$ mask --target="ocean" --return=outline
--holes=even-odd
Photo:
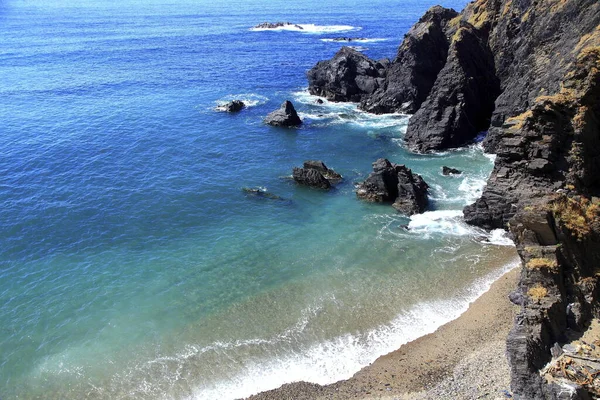
[[[319,60],[331,58],[344,43],[330,40],[339,36],[365,38],[352,44],[372,58],[393,58],[404,34],[434,2],[427,0],[320,1],[244,0],[230,3],[201,0],[104,0],[84,2],[68,0],[9,0],[0,2],[0,388],[0,399],[236,399],[298,379],[324,384],[347,378],[375,359],[459,316],[501,274],[514,266],[515,250],[502,231],[486,232],[463,224],[461,209],[480,195],[494,162],[478,145],[437,154],[417,155],[406,152],[402,142],[408,115],[368,115],[349,103],[317,103],[307,91],[306,72]],[[429,211],[408,219],[388,205],[362,203],[356,198],[354,184],[368,176],[373,162],[383,156],[422,175],[431,187]],[[309,159],[320,159],[345,177],[331,192],[299,187],[290,179],[292,168]],[[289,98],[305,122],[299,130],[267,127],[262,119]],[[250,106],[236,115],[215,111],[215,107],[230,99],[241,99]],[[263,22],[291,21],[304,29],[255,30],[251,27]],[[251,195],[242,189],[255,187],[273,194],[278,198]],[[444,164],[464,171],[460,176],[442,176]],[[442,5],[461,10],[466,1],[448,0]]]

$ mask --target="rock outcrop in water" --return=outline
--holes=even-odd
[[[279,109],[272,112],[265,118],[265,123],[273,126],[288,127],[296,127],[301,125],[302,121],[298,115],[293,105],[290,101],[286,100]]]
[[[500,91],[499,81],[495,74],[493,56],[481,33],[470,24],[460,21],[451,31],[455,30],[452,36],[446,62],[439,74],[426,100],[410,119],[405,138],[410,149],[421,152],[458,147],[471,141],[482,131],[488,128],[494,106],[494,102]]]
[[[257,29],[276,29],[282,27],[293,27],[300,30],[303,30],[303,27],[299,25],[288,22],[278,22],[272,23],[268,22],[264,22],[257,25],[252,28]]]
[[[240,100],[233,100],[228,102],[217,107],[218,110],[221,111],[233,113],[238,112],[245,108],[246,106],[244,102]]]
[[[331,101],[348,101],[359,102],[364,97],[373,93],[381,86],[388,62],[387,60],[373,61],[363,54],[349,47],[342,47],[331,60],[321,61],[307,73],[309,85],[309,92],[314,95],[322,96]]]
[[[461,175],[462,173],[463,172],[459,170],[451,167],[445,166],[443,166],[442,169],[442,174],[446,176],[451,175]]]
[[[439,73],[444,66],[448,55],[449,41],[445,31],[449,22],[458,15],[456,11],[437,6],[430,9],[407,33],[397,53],[396,57],[386,70],[384,82],[377,91],[370,96],[364,98],[360,105],[360,109],[378,114],[398,112],[407,113],[415,113],[427,97],[433,86]]]
[[[428,201],[427,193],[428,186],[420,175],[412,173],[410,169],[403,165],[392,164],[389,160],[382,158],[373,163],[373,172],[368,176],[366,180],[357,185],[357,194],[358,198],[372,202],[392,203],[393,207],[400,212],[407,215],[411,215],[421,213],[426,209]]]
[[[322,161],[316,160],[310,160],[303,163],[303,168],[293,168],[293,178],[297,183],[308,186],[323,189],[329,189],[335,184],[341,182],[342,176],[333,170],[327,167]]]
[[[473,140],[482,131],[488,128],[496,97],[500,94],[499,80],[495,73],[494,58],[483,32],[464,20],[453,10],[437,6],[430,9],[407,34],[393,62],[376,62],[357,52],[346,48],[342,49],[331,60],[319,62],[308,74],[310,93],[326,97],[333,101],[360,101],[360,109],[376,113],[406,112],[415,114],[410,120],[405,139],[411,149],[421,152],[458,147]]]

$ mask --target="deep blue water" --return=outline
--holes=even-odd
[[[321,59],[330,58],[342,44],[321,40],[338,36],[358,36],[376,40],[358,44],[370,58],[393,57],[406,31],[433,2],[412,0],[359,2],[258,0],[227,3],[200,1],[11,1],[0,2],[0,362],[0,398],[208,398],[235,398],[297,379],[325,383],[347,377],[380,355],[458,315],[503,269],[513,249],[480,241],[485,234],[462,224],[459,209],[477,196],[493,164],[477,147],[429,156],[411,155],[403,149],[401,140],[408,116],[368,116],[349,104],[318,104],[306,92],[306,71]],[[432,185],[430,213],[408,219],[387,206],[360,203],[355,197],[353,183],[367,176],[373,161],[381,156],[410,166]],[[330,193],[298,187],[287,176],[306,159],[321,159],[346,177],[343,183]],[[270,128],[261,121],[286,98],[293,101],[306,123],[298,130]],[[264,21],[289,21],[306,25],[305,31],[253,31],[249,28]],[[232,98],[247,100],[251,106],[235,116],[214,111],[217,104]],[[272,200],[244,194],[242,187],[264,187],[284,200]],[[461,177],[443,177],[439,171],[444,164],[465,170]],[[444,1],[444,6],[462,9],[465,1]]]

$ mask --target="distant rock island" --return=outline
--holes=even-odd
[[[302,26],[288,22],[278,22],[272,23],[268,22],[264,22],[252,27],[255,29],[275,29],[290,26],[301,30],[305,29]]]
[[[335,42],[343,42],[362,41],[367,40],[367,38],[361,37],[336,37],[334,38],[328,39]]]
[[[488,229],[505,228],[512,232],[522,263],[520,284],[510,299],[522,307],[507,341],[507,353],[511,370],[511,388],[516,399],[587,399],[600,394],[597,378],[584,378],[583,354],[591,354],[586,349],[566,352],[560,345],[584,334],[592,320],[600,318],[600,4],[596,0],[475,0],[460,13],[438,6],[432,7],[407,33],[393,60],[374,60],[348,47],[343,47],[330,60],[320,61],[307,73],[310,93],[332,101],[357,102],[360,109],[373,113],[412,113],[405,136],[406,146],[414,152],[440,151],[471,144],[482,131],[488,132],[483,142],[484,150],[497,155],[493,171],[481,198],[464,209],[465,222]],[[371,175],[359,188],[359,197],[396,201],[386,191],[382,172],[381,179]],[[392,163],[377,160],[374,173],[396,169]],[[554,365],[540,372],[552,360]]]

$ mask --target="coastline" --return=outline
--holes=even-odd
[[[370,365],[362,369],[349,379],[324,386],[303,382],[290,383],[273,390],[260,393],[247,398],[251,400],[300,399],[452,399],[458,398],[469,399],[502,399],[510,389],[510,377],[508,364],[505,356],[506,338],[512,326],[514,317],[519,308],[508,301],[508,295],[517,285],[520,266],[505,273],[491,285],[490,289],[469,305],[468,310],[456,319],[442,326],[432,333],[421,337],[378,359]]]

